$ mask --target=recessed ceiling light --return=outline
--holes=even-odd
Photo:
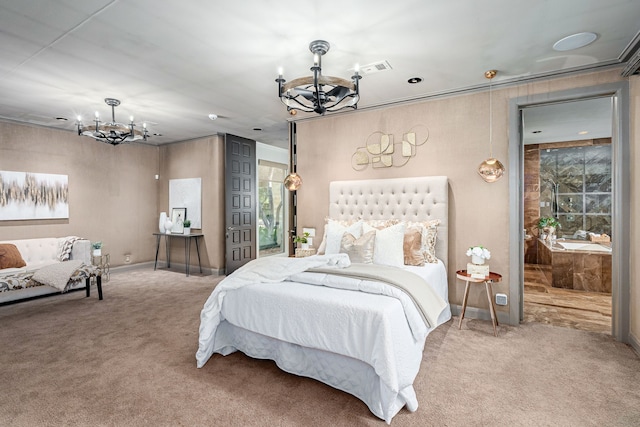
[[[261,131],[264,129],[257,127],[253,128],[254,131]]]
[[[212,120],[216,120],[218,117],[218,115],[213,113],[212,113],[208,115],[209,119]]]
[[[559,40],[553,45],[553,49],[557,51],[567,51],[577,49],[586,46],[590,44],[597,39],[597,34],[590,32],[582,32],[580,33],[573,34]]]
[[[589,133],[588,131],[579,131],[578,134],[581,135],[585,135]]]
[[[68,121],[68,119],[64,117],[56,117],[56,120],[61,121]]]
[[[537,130],[536,131],[532,131],[533,134],[538,134],[542,132],[543,131]]]
[[[412,84],[416,84],[422,82],[423,80],[422,78],[418,77],[413,77],[409,79],[408,78],[408,83]]]

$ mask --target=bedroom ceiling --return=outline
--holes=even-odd
[[[312,58],[307,46],[313,39],[329,40],[332,49],[323,57],[323,74],[349,78],[355,62],[363,66],[386,60],[392,69],[365,75],[361,81],[361,109],[430,96],[488,87],[483,72],[494,68],[500,71],[493,86],[571,71],[620,65],[632,56],[639,38],[640,4],[637,0],[572,0],[554,1],[506,0],[429,0],[391,2],[387,0],[300,2],[288,6],[276,1],[218,2],[195,0],[184,2],[82,0],[3,0],[0,4],[0,118],[73,131],[77,114],[90,119],[97,110],[103,117],[111,114],[103,98],[119,98],[123,104],[116,108],[117,121],[126,122],[131,114],[137,122],[145,121],[153,135],[148,144],[163,144],[221,133],[231,133],[281,147],[287,147],[287,122],[291,117],[277,97],[277,69],[283,67],[286,80],[309,75]],[[571,51],[555,51],[551,46],[562,38],[585,30],[598,34],[593,44]],[[407,84],[408,78],[423,77],[420,84]],[[296,120],[315,115],[300,112]],[[210,113],[218,115],[217,120],[209,120]]]

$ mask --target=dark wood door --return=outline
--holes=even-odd
[[[225,137],[225,217],[226,245],[225,273],[229,274],[256,257],[256,214],[257,210],[256,201],[256,185],[257,181],[256,170],[256,141],[228,134]]]

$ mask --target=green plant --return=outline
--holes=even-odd
[[[186,218],[183,222],[183,224],[185,228],[189,228],[191,225],[191,221],[187,219]]]
[[[539,220],[537,225],[539,229],[543,229],[546,227],[553,227],[558,229],[562,227],[561,226],[557,218],[553,217],[541,217]]]
[[[297,243],[301,243],[305,244],[309,242],[308,241],[307,238],[311,235],[307,232],[306,232],[301,235],[299,235],[294,237],[294,242]]]
[[[100,241],[95,241],[97,242],[92,242],[91,245],[92,249],[101,249],[103,245],[104,244]]]

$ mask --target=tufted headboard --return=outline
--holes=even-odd
[[[436,248],[436,255],[448,267],[448,180],[446,176],[403,178],[368,180],[334,181],[330,183],[330,198],[329,217],[336,220],[381,219],[396,219],[406,221],[422,221],[436,219],[441,221],[438,230]]]

